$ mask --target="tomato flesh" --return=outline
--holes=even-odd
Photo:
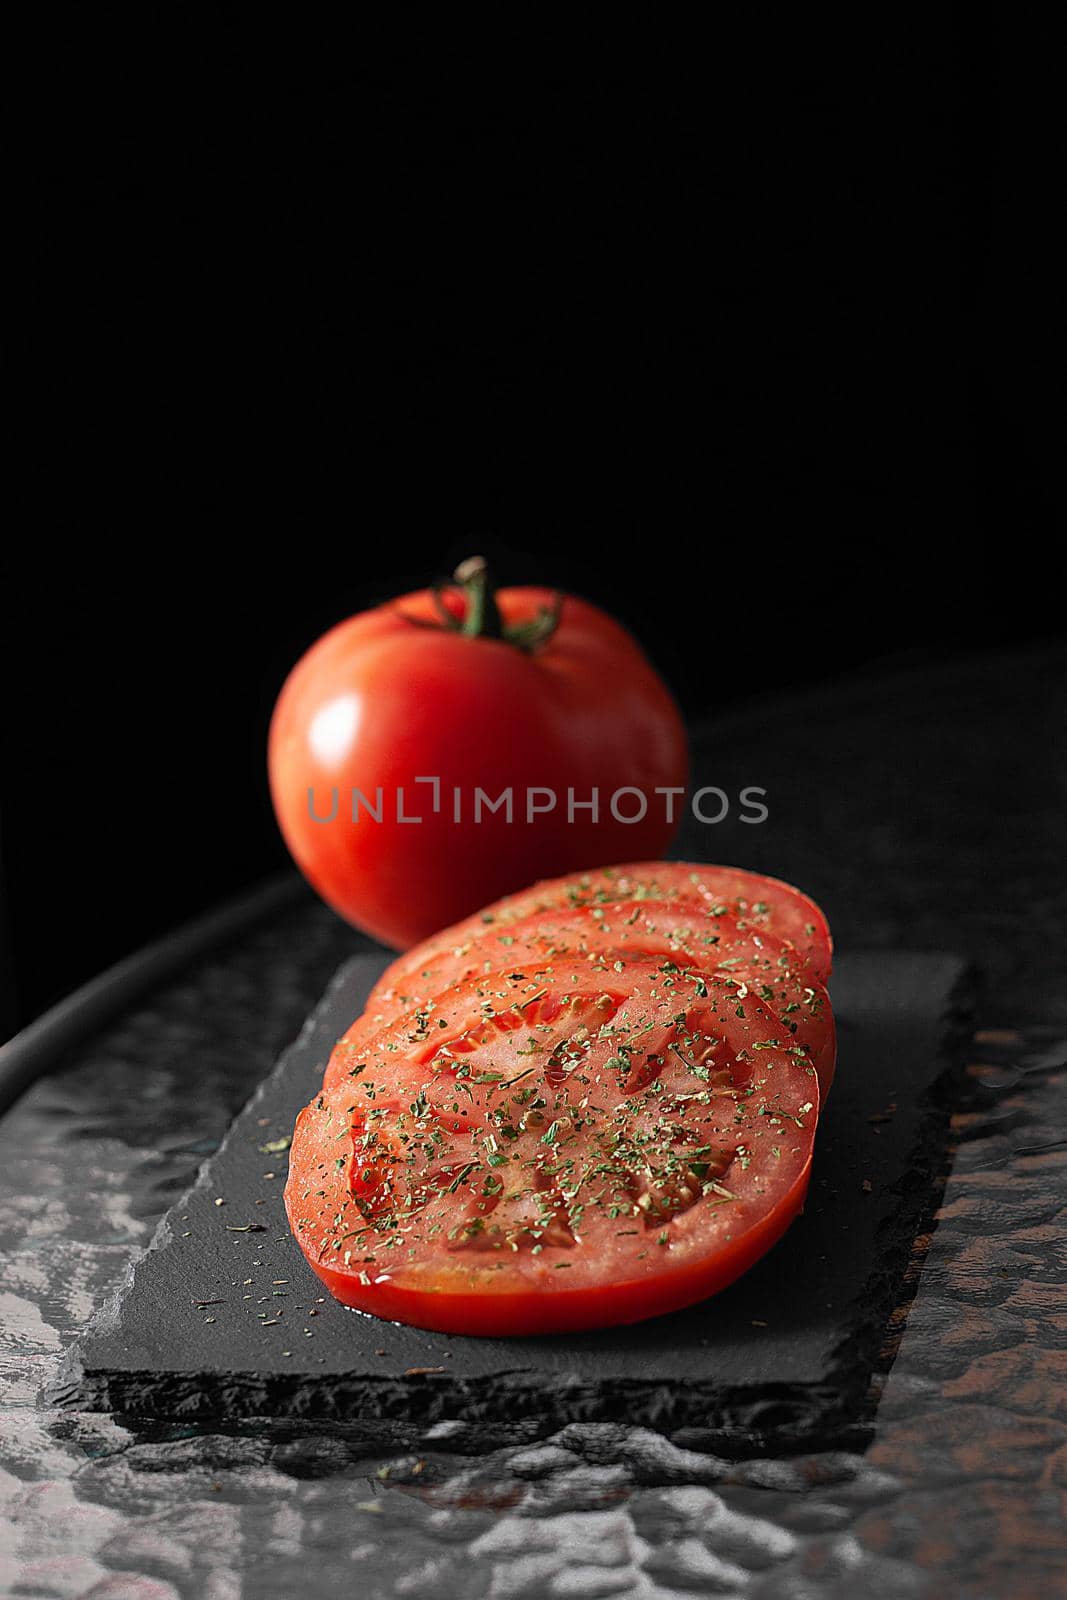
[[[731,915],[746,932],[772,935],[793,945],[817,982],[825,984],[832,967],[832,942],[826,919],[819,907],[798,889],[773,878],[735,868],[658,861],[632,864],[573,874],[540,883],[520,894],[509,896],[417,944],[391,964],[376,987],[371,1001],[386,990],[396,990],[440,955],[484,937],[488,932],[507,933],[512,925],[537,914],[581,906],[606,907],[620,901],[640,900],[700,902],[710,915]]]
[[[474,1334],[542,1333],[633,1321],[693,1303],[731,1282],[776,1241],[803,1203],[819,1106],[819,1081],[802,1045],[783,1044],[781,1021],[756,994],[715,973],[633,960],[619,973],[584,966],[578,973],[522,965],[459,984],[367,1039],[353,1030],[334,1054],[331,1081],[297,1120],[285,1197],[290,1222],[310,1265],[336,1296],[349,1306],[422,1327]]]
[[[410,1011],[452,985],[515,964],[544,964],[560,974],[596,965],[605,973],[624,971],[628,962],[656,959],[662,969],[668,963],[717,972],[733,980],[742,996],[751,989],[777,1015],[787,1035],[806,1048],[819,1076],[821,1095],[825,1098],[833,1078],[836,1048],[833,1014],[825,987],[811,974],[793,946],[765,932],[755,932],[746,920],[704,900],[679,898],[668,902],[643,899],[571,906],[480,929],[472,939],[432,954],[417,971],[401,973],[394,987],[389,987],[391,968],[375,988],[362,1034],[369,1037],[375,1013],[398,1008]]]

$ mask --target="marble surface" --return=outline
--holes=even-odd
[[[117,1287],[154,1227],[303,1018],[334,968],[359,942],[320,907],[304,902],[188,972],[73,1055],[61,1074],[35,1087],[0,1124],[0,1594],[109,1600],[296,1596],[313,1580],[318,1594],[669,1597],[674,1595],[1042,1597],[1055,1593],[1067,1574],[1064,1510],[1067,1470],[1063,1229],[1067,1131],[1065,662],[1057,651],[882,678],[723,714],[701,731],[698,768],[705,783],[766,786],[771,819],[761,827],[688,828],[681,851],[792,875],[825,903],[840,944],[956,948],[981,964],[988,980],[965,1089],[954,1112],[942,1206],[914,1252],[906,1299],[891,1321],[856,1449],[726,1462],[694,1430],[671,1437],[617,1423],[567,1425],[546,1439],[503,1425],[494,1449],[472,1454],[461,1424],[366,1435],[349,1428],[255,1422],[223,1433],[188,1424],[134,1428],[115,1418],[40,1410],[35,1399],[94,1308]]]

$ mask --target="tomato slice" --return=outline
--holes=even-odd
[[[696,1302],[736,1279],[781,1236],[804,1200],[819,1105],[818,1079],[801,1046],[782,1046],[780,1022],[761,1000],[721,976],[633,962],[622,975],[586,970],[570,979],[529,966],[457,986],[412,1024],[404,1018],[348,1054],[359,1058],[299,1116],[291,1153],[286,1203],[291,1225],[310,1264],[336,1297],[359,1310],[441,1331],[497,1335],[551,1332],[635,1321]]]
[[[755,933],[741,919],[701,900],[652,901],[643,899],[573,907],[541,913],[483,931],[472,940],[433,955],[417,973],[402,974],[398,988],[383,987],[389,974],[376,986],[363,1036],[374,1032],[374,1018],[415,1009],[454,984],[502,969],[507,962],[520,965],[538,964],[559,972],[597,966],[606,973],[625,969],[626,962],[655,958],[663,971],[669,962],[716,972],[733,979],[742,995],[750,989],[779,1017],[786,1035],[806,1047],[817,1071],[824,1100],[833,1079],[836,1049],[833,1015],[826,989],[809,972],[793,946],[766,933]]]
[[[424,941],[399,957],[387,970],[371,998],[388,989],[397,990],[441,954],[469,944],[493,929],[498,933],[531,916],[575,906],[605,907],[617,902],[644,899],[700,901],[711,915],[731,915],[747,931],[772,935],[793,944],[819,983],[825,983],[832,968],[832,942],[826,919],[817,905],[799,890],[774,878],[736,868],[684,863],[652,862],[633,864],[570,875],[534,885],[530,890],[508,897]]]
[[[594,1023],[599,1027],[624,1000],[634,980],[581,963],[555,968],[514,967],[474,977],[432,994],[383,1026],[367,1014],[352,1025],[333,1050],[324,1075],[325,1090],[350,1079],[363,1077],[370,1063],[374,1066],[373,1082],[378,1083],[435,1059],[442,1047],[469,1056],[477,1043],[495,1044],[497,1055],[516,1071],[531,1065],[520,1057],[555,1041],[555,1031]],[[634,967],[635,976],[646,975],[647,963]],[[528,988],[515,987],[523,979],[530,979]],[[584,1015],[584,1023],[572,1020]]]

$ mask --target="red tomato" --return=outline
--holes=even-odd
[[[677,973],[635,963],[621,976],[589,971],[565,981],[530,968],[467,984],[368,1043],[350,1042],[347,1073],[300,1114],[292,1146],[286,1204],[291,1226],[311,1266],[338,1300],[382,1317],[449,1332],[499,1335],[545,1333],[636,1321],[696,1302],[732,1282],[779,1238],[803,1202],[820,1097],[814,1068],[776,1042],[780,1025],[760,1001],[713,974]]]
[[[625,900],[649,899],[669,903],[678,899],[702,904],[710,916],[733,916],[739,928],[757,934],[770,934],[793,945],[818,983],[825,983],[832,968],[832,942],[826,918],[818,906],[795,887],[764,875],[724,866],[654,861],[633,863],[573,874],[537,884],[519,894],[513,894],[429,938],[390,965],[371,994],[372,1007],[387,991],[398,990],[443,954],[481,940],[493,930],[506,938],[514,924],[540,913],[581,905],[605,908]]]
[[[484,928],[475,938],[438,952],[390,987],[387,973],[373,991],[366,1013],[345,1038],[371,1038],[391,1013],[416,1011],[457,983],[524,965],[551,972],[561,982],[576,974],[598,969],[609,983],[635,963],[653,961],[662,972],[674,967],[712,971],[733,982],[741,999],[751,990],[779,1018],[781,1042],[802,1047],[817,1070],[823,1100],[833,1079],[836,1048],[833,1014],[824,985],[809,974],[793,946],[765,932],[755,933],[719,905],[709,906],[706,901],[678,899],[670,902],[636,900],[567,907]],[[325,1084],[333,1081],[328,1067]]]
[[[306,653],[282,688],[268,739],[270,782],[276,815],[291,853],[313,886],[341,915],[391,945],[404,946],[544,874],[612,861],[636,851],[655,857],[667,846],[682,805],[654,791],[684,788],[687,776],[686,739],[672,696],[629,634],[606,614],[582,600],[566,597],[555,616],[555,596],[536,587],[488,592],[481,568],[464,575],[467,595],[414,593],[338,625]],[[639,790],[648,809],[640,822],[619,822],[609,809],[613,796],[623,789]],[[641,803],[631,793],[616,802],[621,814],[636,815]],[[512,813],[488,807],[510,791]],[[599,819],[582,806],[598,791]]]

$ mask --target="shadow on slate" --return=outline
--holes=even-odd
[[[391,1426],[462,1422],[467,1440],[499,1441],[500,1425],[521,1423],[528,1437],[576,1421],[612,1420],[654,1427],[682,1442],[727,1454],[806,1447],[840,1438],[859,1415],[916,1232],[929,1217],[941,1181],[951,1065],[964,1038],[973,985],[961,960],[945,954],[865,952],[840,957],[832,985],[839,1035],[838,1075],[819,1126],[812,1181],[804,1213],[770,1254],[732,1288],[694,1308],[627,1328],[532,1339],[474,1339],[422,1331],[345,1310],[325,1295],[288,1232],[282,1201],[287,1156],[265,1148],[289,1135],[297,1112],[317,1090],[331,1046],[359,1012],[384,958],[359,956],[342,967],[296,1041],[236,1120],[220,1150],[206,1163],[195,1186],[161,1223],[153,1243],[68,1355],[46,1403],[165,1420],[280,1418]]]

